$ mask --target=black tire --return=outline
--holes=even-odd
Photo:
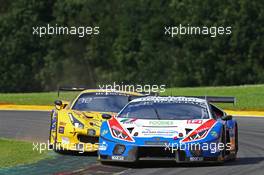
[[[238,127],[236,122],[235,127],[235,143],[236,155],[237,153],[239,148],[238,143]]]
[[[115,163],[108,161],[107,161],[101,161],[99,162],[103,165],[111,165]]]
[[[50,143],[49,147],[49,148],[55,150],[53,151],[57,152],[56,148],[57,136],[57,130],[58,116],[56,119],[56,128],[55,135],[54,144],[52,145]],[[52,112],[50,119],[50,127],[49,138],[49,142],[51,143],[52,129],[51,131],[52,125],[53,114]]]
[[[53,111],[50,116],[50,122],[49,135],[49,149],[53,149],[53,146],[55,145],[51,145],[51,137],[52,133],[51,135],[52,132],[52,128],[51,130],[52,126],[52,121]]]
[[[221,144],[222,142],[225,146],[226,144],[226,131],[225,126],[223,126],[222,131],[221,140]],[[223,163],[225,159],[226,153],[226,145],[222,151],[221,149],[221,157],[222,161],[219,163]]]
[[[230,159],[231,161],[235,161],[237,157],[238,147],[238,128],[236,123],[235,126],[235,153],[231,155],[230,154]]]

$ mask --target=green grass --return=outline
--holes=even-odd
[[[165,93],[160,94],[163,95],[179,95],[200,96],[235,96],[237,101],[234,107],[232,104],[221,104],[217,105],[225,109],[246,110],[264,110],[264,85],[245,85],[243,86],[230,86],[214,87],[210,87],[188,88],[174,88],[166,89]]]
[[[32,143],[23,141],[18,141],[7,139],[0,138],[0,168],[13,166],[17,165],[33,163],[38,161],[47,157],[47,151],[41,154],[38,151],[34,150],[33,152],[33,147]]]
[[[58,99],[70,100],[74,98],[78,93],[79,92],[63,92],[61,93],[59,98],[58,98],[57,92],[42,92],[40,93],[0,93],[0,104],[9,104],[28,105],[53,105],[55,100]]]
[[[264,85],[246,85],[244,86],[232,86],[212,87],[208,87],[186,88],[172,88],[166,89],[165,93],[160,94],[163,95],[186,95],[190,96],[194,95],[205,96],[203,95],[211,96],[209,95],[216,96],[234,96],[237,98],[237,102],[235,106],[231,104],[220,104],[220,106],[226,109],[245,110],[264,110]],[[5,93],[0,94],[0,103],[22,104],[35,105],[53,105],[53,102],[58,98],[56,92],[49,92],[45,93],[14,93],[8,94],[10,93],[4,94]],[[60,98],[61,99],[65,99],[69,100],[74,98],[79,92],[62,92]]]

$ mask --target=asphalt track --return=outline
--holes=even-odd
[[[139,164],[129,165],[131,164],[108,166],[103,166],[97,163],[89,165],[81,171],[75,173],[77,174],[93,174],[97,172],[113,173],[133,175],[144,174],[155,174],[159,175],[163,174],[200,175],[205,174],[212,175],[210,174],[223,175],[227,174],[238,175],[246,175],[250,174],[259,175],[264,175],[264,118],[244,117],[237,117],[239,129],[239,148],[238,159],[234,162],[227,162],[221,166],[200,164],[188,165],[178,165],[173,162],[140,162]],[[10,111],[0,111],[0,137],[14,138],[17,139],[33,141],[46,141],[48,137],[49,121],[50,117],[48,112]]]
[[[0,111],[0,137],[11,138],[21,140],[36,141],[40,142],[46,141],[48,140],[49,132],[50,117],[49,112],[44,112],[24,111]]]

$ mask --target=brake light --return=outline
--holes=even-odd
[[[134,140],[128,133],[121,125],[118,120],[114,117],[113,118],[107,121],[113,137],[114,137],[121,140],[132,142],[134,142]]]
[[[193,141],[197,140],[202,139],[206,136],[208,132],[215,123],[216,121],[214,119],[210,119],[200,126],[190,134],[182,140],[182,142],[186,142]]]

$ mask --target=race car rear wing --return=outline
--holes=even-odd
[[[213,96],[204,96],[205,99],[210,102],[215,103],[231,103],[235,104],[236,103],[236,99],[235,97],[231,97],[225,96],[227,97]]]
[[[87,89],[89,88],[81,87],[58,87],[58,93],[57,91],[58,95],[59,98],[60,93],[60,91],[82,91]]]
[[[142,91],[144,92],[139,91],[135,91],[142,94],[146,96],[159,96],[159,92],[148,92]]]
[[[207,100],[208,102],[215,103],[231,103],[235,104],[236,103],[236,99],[235,97],[225,96],[183,96],[186,97],[198,98]]]
[[[188,96],[182,95],[179,95],[175,96],[169,96],[172,97],[184,97],[197,98],[204,99],[208,101],[208,102],[215,103],[231,103],[236,104],[236,99],[235,97],[227,96]]]
[[[159,93],[155,92],[149,92],[151,93],[147,92],[137,92],[142,94],[142,96],[129,96],[128,100],[129,102],[135,99],[144,97],[153,96],[159,96]]]
[[[57,91],[58,95],[59,98],[60,93],[60,91],[82,91],[90,88],[84,87],[58,87],[58,93]],[[145,96],[159,96],[159,93],[157,92],[137,92],[140,93]]]

